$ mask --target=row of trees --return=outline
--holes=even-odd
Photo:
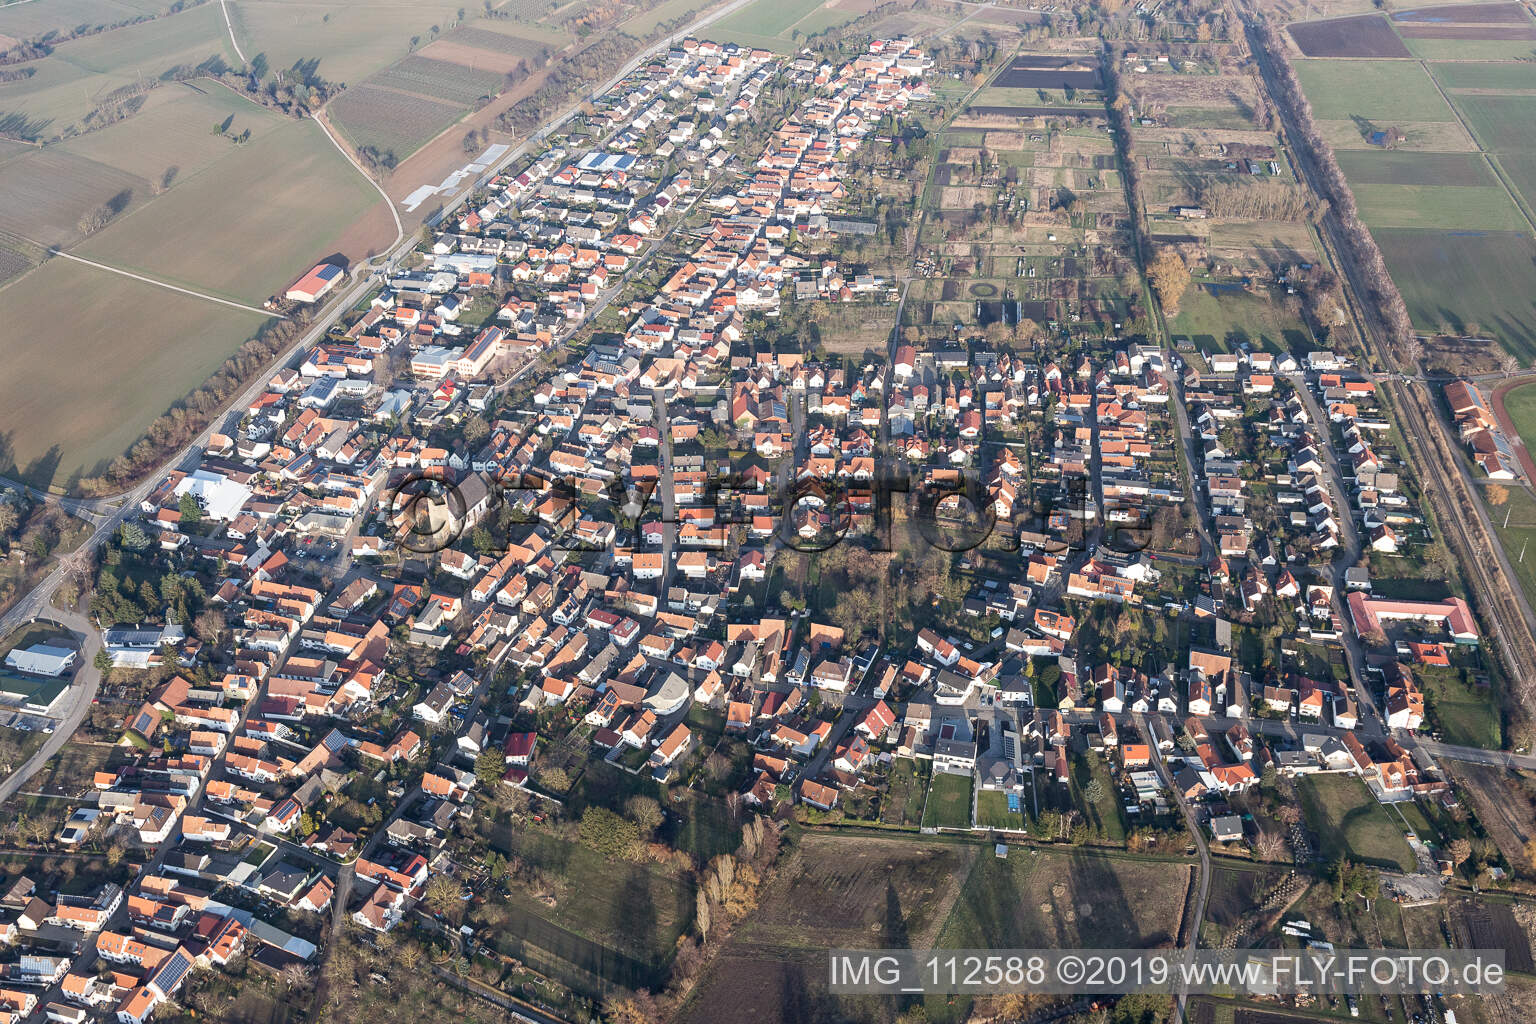
[[[142,438],[123,455],[113,460],[103,475],[81,479],[79,489],[87,495],[105,494],[124,487],[196,437],[251,377],[268,368],[274,359],[297,341],[309,324],[309,311],[297,311],[288,319],[273,319],[233,355],[202,385],[155,420]]]
[[[1359,216],[1354,197],[1329,145],[1320,133],[1315,118],[1277,32],[1267,19],[1261,19],[1255,28],[1257,40],[1274,70],[1280,89],[1279,102],[1287,108],[1297,126],[1301,144],[1320,173],[1323,196],[1338,215],[1345,252],[1341,256],[1360,270],[1364,278],[1368,305],[1393,344],[1404,353],[1416,352],[1416,344],[1408,311],[1400,293],[1391,278],[1379,248]]]

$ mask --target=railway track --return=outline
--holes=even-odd
[[[1362,307],[1362,296],[1369,294],[1356,266],[1340,257],[1346,250],[1337,213],[1330,211],[1319,225],[1318,235],[1328,261],[1344,285],[1346,303],[1363,347],[1388,375],[1380,382],[1397,415],[1412,463],[1419,469],[1425,497],[1444,538],[1470,584],[1474,607],[1495,640],[1495,652],[1514,686],[1536,677],[1536,638],[1533,634],[1533,617],[1459,462],[1459,453],[1449,445],[1422,382],[1405,383],[1398,375],[1399,357],[1377,320]],[[1281,135],[1296,167],[1316,195],[1327,196],[1322,174],[1307,146],[1300,142],[1304,134],[1258,31],[1260,15],[1249,0],[1233,0],[1234,12],[1245,26],[1251,55],[1278,114]]]

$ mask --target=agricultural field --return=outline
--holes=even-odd
[[[809,36],[851,21],[871,9],[859,0],[837,0],[832,5],[819,0],[756,0],[751,5],[712,24],[708,34],[714,40],[764,48],[783,53],[789,53]]]
[[[1320,841],[1324,857],[1330,860],[1344,856],[1353,861],[1407,872],[1414,869],[1415,859],[1404,837],[1402,825],[1386,811],[1359,779],[1345,776],[1321,775],[1303,778],[1297,785],[1311,830]]]
[[[1371,229],[1415,324],[1434,331],[1447,324],[1454,330],[1478,333],[1471,328],[1492,333],[1524,364],[1536,357],[1536,241],[1528,234],[1512,231],[1430,231],[1407,229]]]
[[[1536,307],[1529,299],[1536,286],[1536,149],[1536,71],[1530,63],[1488,61],[1536,53],[1536,22],[1516,4],[1478,3],[1398,11],[1390,21],[1378,15],[1290,26],[1291,33],[1308,57],[1345,57],[1338,46],[1319,46],[1307,36],[1330,25],[1336,37],[1377,39],[1372,53],[1348,56],[1417,56],[1420,60],[1298,59],[1295,67],[1326,139],[1335,149],[1366,225],[1371,229],[1416,326],[1423,330],[1488,333],[1524,363],[1536,356]],[[1403,35],[1412,54],[1388,53],[1380,33]]]
[[[9,371],[0,377],[0,437],[5,438],[0,460],[9,475],[21,475],[38,486],[63,485],[73,477],[92,474],[131,445],[162,410],[200,384],[264,322],[264,317],[211,303],[57,258],[0,288],[0,319],[9,326],[0,348]]]
[[[432,40],[418,53],[410,54],[360,80],[329,103],[326,111],[334,127],[357,149],[370,149],[388,155],[387,165],[395,166],[466,115],[471,109],[498,96],[510,83],[506,76],[521,66],[536,72],[570,41],[568,35],[503,19],[479,19]]]
[[[333,147],[313,122],[290,122],[238,149],[108,226],[75,249],[81,256],[188,287],[255,304],[282,289],[315,261],[332,253],[343,236],[380,198]],[[375,242],[380,249],[395,237],[392,230]],[[363,258],[364,251],[346,253],[353,261]],[[281,176],[270,173],[275,166],[285,169]],[[229,203],[231,194],[243,197],[239,203]]]
[[[1406,57],[1410,55],[1408,49],[1393,31],[1386,18],[1378,14],[1369,14],[1319,21],[1292,24],[1288,30],[1300,51],[1307,57]]]
[[[1300,60],[1295,62],[1296,71],[1316,117],[1323,120],[1365,119],[1387,127],[1399,122],[1407,123],[1453,121],[1456,116],[1438,91],[1431,75],[1417,62],[1351,60]]]
[[[407,5],[376,0],[358,0],[344,4],[292,3],[287,0],[233,0],[228,4],[234,29],[248,57],[260,54],[271,68],[288,68],[300,61],[318,60],[314,72],[327,81],[353,84],[411,52],[413,36],[425,40],[434,24],[443,32],[457,21],[457,12],[467,6],[455,0],[417,0]]]
[[[43,142],[58,138],[79,127],[97,104],[115,90],[154,81],[170,69],[180,66],[194,67],[212,59],[231,65],[236,62],[217,4],[205,4],[166,17],[59,44],[50,55],[25,65],[35,73],[26,78],[0,84],[0,126],[10,135]],[[0,34],[12,35],[4,12],[0,10]]]

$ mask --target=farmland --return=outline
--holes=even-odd
[[[544,873],[552,890],[550,898],[541,900],[523,887],[513,886],[510,898],[486,903],[480,911],[493,924],[499,948],[579,986],[583,974],[634,985],[647,983],[669,958],[676,937],[690,925],[694,900],[691,883],[676,869],[654,864],[613,864],[585,845],[537,832],[528,832],[505,826],[497,828],[491,844],[505,854],[518,856]]]
[[[715,40],[736,42],[742,45],[756,46],[787,53],[804,37],[856,18],[863,12],[857,8],[843,11],[846,16],[837,19],[829,18],[830,10],[824,9],[821,0],[757,0],[751,5],[713,24],[708,33]],[[799,25],[804,18],[807,25]]]
[[[264,318],[182,295],[56,258],[0,289],[0,316],[8,325],[3,350],[8,372],[0,377],[0,432],[6,447],[1,461],[39,485],[62,484],[76,474],[93,474],[101,464],[122,453],[163,409],[201,383],[262,324]]]
[[[8,133],[43,141],[63,136],[71,127],[77,127],[103,97],[119,88],[134,86],[146,79],[152,82],[169,69],[182,65],[195,66],[215,57],[230,63],[235,60],[217,5],[205,4],[166,17],[57,45],[51,54],[30,64],[35,74],[17,81],[0,83],[0,111],[4,111]],[[0,11],[0,34],[15,35],[8,25],[9,13]]]
[[[319,60],[314,71],[328,81],[353,84],[409,53],[413,36],[426,37],[434,24],[444,28],[453,24],[462,3],[425,0],[403,4],[363,1],[344,4],[296,4],[278,0],[236,0],[229,5],[236,32],[247,55],[262,54],[270,67],[287,68],[301,60]]]
[[[1392,23],[1377,15],[1292,26],[1289,31],[1308,55],[1341,56],[1336,45],[1327,54],[1307,40],[1307,33],[1326,25],[1377,36],[1395,31],[1407,37],[1412,55],[1431,60],[1309,59],[1294,62],[1325,139],[1333,146],[1359,206],[1418,329],[1490,334],[1523,362],[1536,356],[1536,309],[1529,297],[1536,288],[1536,244],[1532,235],[1536,201],[1536,74],[1529,63],[1489,63],[1479,58],[1527,56],[1536,44],[1536,24],[1515,4],[1475,4],[1398,13]],[[1376,46],[1376,56],[1386,56],[1386,46]]]
[[[1309,57],[1409,57],[1408,50],[1394,32],[1384,16],[1370,14],[1329,20],[1294,24],[1289,27],[1289,32],[1302,53]]]
[[[80,255],[161,279],[254,304],[279,291],[310,263],[331,253],[346,230],[379,200],[376,193],[347,165],[312,122],[291,122],[251,142],[116,221],[77,248]],[[393,239],[393,230],[375,240],[379,249]],[[242,203],[229,204],[229,195],[242,195]],[[272,166],[286,169],[283,175],[270,174]],[[366,254],[353,251],[346,256],[357,260]]]
[[[1403,828],[1375,799],[1362,782],[1352,777],[1322,775],[1305,778],[1297,785],[1312,832],[1320,839],[1324,856],[1329,859],[1347,857],[1352,861],[1404,871],[1412,871],[1415,861],[1403,835]]]
[[[500,94],[509,84],[508,74],[523,66],[531,73],[544,65],[570,39],[561,33],[498,19],[479,19],[438,38],[438,31],[421,52],[407,55],[356,83],[328,104],[328,114],[335,127],[355,148],[375,151],[392,168],[467,114],[471,108]]]
[[[1295,62],[1297,72],[1318,119],[1333,120],[1359,117],[1389,125],[1393,122],[1429,122],[1454,120],[1454,114],[1439,93],[1431,76],[1418,63],[1353,60],[1306,60]]]

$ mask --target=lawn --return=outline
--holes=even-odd
[[[1293,62],[1316,118],[1331,120],[1365,118],[1387,128],[1393,122],[1454,121],[1454,114],[1441,96],[1429,74],[1418,63],[1397,61],[1300,59]]]
[[[963,776],[945,772],[937,772],[933,777],[922,818],[922,827],[927,828],[939,827],[968,828],[971,824],[972,777],[968,775]]]
[[[1324,856],[1330,860],[1344,856],[1353,861],[1406,872],[1413,870],[1415,860],[1403,834],[1401,824],[1375,799],[1362,781],[1351,776],[1319,775],[1304,778],[1297,784],[1311,829],[1319,838]]]
[[[0,465],[38,485],[63,484],[76,474],[95,475],[97,467],[125,451],[161,411],[206,380],[230,354],[255,333],[267,318],[192,298],[56,257],[0,289],[0,321],[8,324],[0,344],[6,372],[0,375],[0,436],[5,439]]]
[[[1124,842],[1127,828],[1120,795],[1105,761],[1096,755],[1073,755],[1072,768],[1074,798],[1089,826],[1101,831],[1105,838],[1113,842]],[[1089,800],[1086,789],[1094,778],[1099,782],[1101,792],[1097,800]]]
[[[317,124],[307,120],[290,122],[236,149],[101,231],[76,248],[80,255],[179,285],[254,304],[283,289],[318,260],[334,253],[348,231],[380,199],[365,179],[336,151]],[[362,249],[345,254],[357,262],[369,254]],[[374,248],[381,249],[395,237],[378,237]]]
[[[995,790],[983,790],[978,794],[976,820],[977,826],[1005,830],[1022,831],[1025,826],[1025,815],[1020,811],[1009,810],[1008,794]]]
[[[1169,330],[1175,336],[1190,336],[1201,347],[1212,345],[1233,349],[1243,341],[1257,348],[1277,352],[1299,351],[1305,348],[1308,338],[1304,325],[1275,302],[1233,287],[1219,286],[1217,295],[1203,282],[1193,282],[1181,300],[1179,314],[1169,321]]]
[[[1478,687],[1472,678],[1471,671],[1463,667],[1420,666],[1415,670],[1426,691],[1429,719],[1438,725],[1447,743],[1496,750],[1502,748],[1502,734],[1498,700],[1488,687]]]
[[[1371,230],[1417,326],[1432,331],[1447,323],[1463,332],[1470,323],[1497,338],[1523,362],[1529,363],[1536,353],[1536,244],[1528,234],[1514,231],[1438,231],[1384,227]]]

